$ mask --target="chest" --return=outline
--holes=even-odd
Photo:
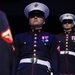
[[[65,43],[66,42],[71,43],[75,43],[75,35],[73,34],[64,34],[66,35],[61,35],[58,37],[59,43]]]

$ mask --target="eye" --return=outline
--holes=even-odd
[[[65,19],[67,20],[63,20],[62,22],[63,24],[70,23],[68,24],[73,24],[73,20],[69,19]]]

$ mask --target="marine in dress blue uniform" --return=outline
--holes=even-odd
[[[34,2],[30,4],[25,7],[24,12],[26,17],[29,18],[29,22],[31,23],[29,23],[31,26],[31,30],[29,32],[25,32],[20,34],[17,34],[14,39],[14,44],[15,50],[14,55],[13,66],[13,70],[12,75],[51,75],[49,74],[53,73],[53,75],[59,75],[59,64],[58,66],[59,61],[58,56],[59,58],[59,53],[57,49],[58,45],[58,43],[57,39],[55,35],[51,34],[48,33],[43,31],[42,28],[43,24],[45,24],[45,21],[44,20],[48,17],[49,13],[49,9],[45,4],[38,2]],[[38,22],[40,23],[42,24],[38,24]]]
[[[11,74],[12,64],[12,43],[13,41],[11,31],[7,18],[6,13],[1,10],[0,11],[0,75],[10,75]]]
[[[62,15],[61,14],[60,18],[59,18],[62,24],[62,25],[64,32],[65,33],[58,34],[57,37],[59,41],[59,45],[60,55],[60,75],[75,75],[75,68],[74,70],[75,64],[75,34],[74,34],[72,29],[74,25],[75,17],[73,14],[69,13],[66,13]]]

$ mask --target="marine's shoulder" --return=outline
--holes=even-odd
[[[47,36],[52,37],[56,37],[56,35],[48,32],[43,33]]]
[[[55,36],[58,36],[65,35],[63,34],[65,33],[60,33]]]
[[[25,33],[19,33],[14,36],[16,37],[20,37],[28,35],[27,34],[27,32],[23,32]]]

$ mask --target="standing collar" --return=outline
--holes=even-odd
[[[38,30],[35,30],[33,29],[29,31],[32,33],[37,33],[37,34],[42,32],[43,30],[42,29]]]
[[[72,32],[66,32],[66,31],[63,33],[68,34]]]

